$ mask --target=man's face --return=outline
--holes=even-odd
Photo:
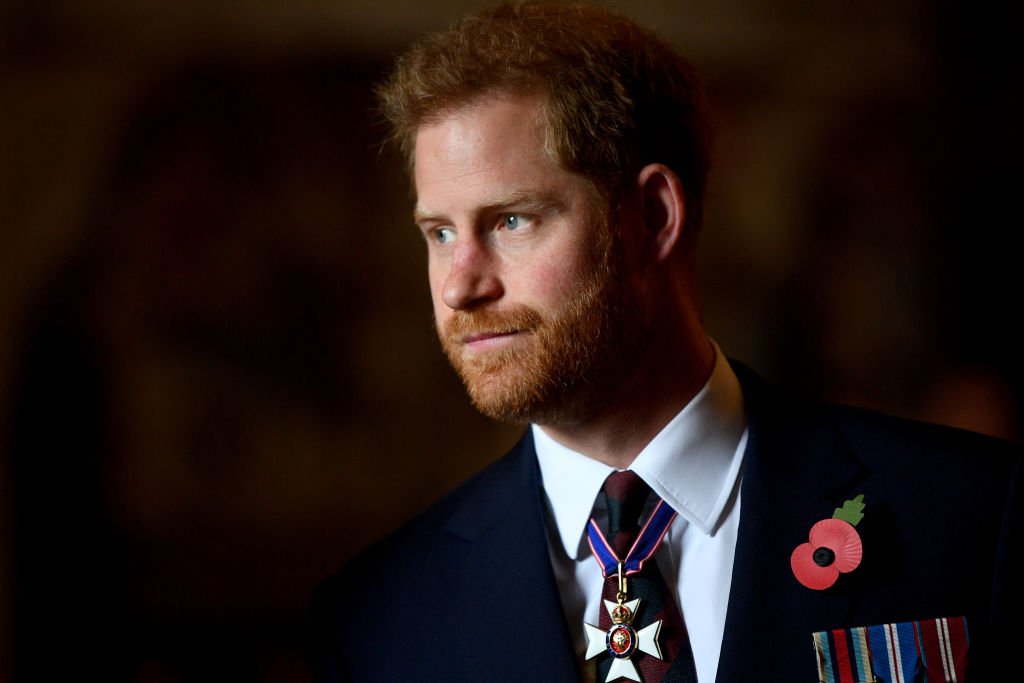
[[[419,128],[415,148],[416,220],[428,243],[430,284],[436,323],[444,351],[467,387],[471,399],[481,412],[498,420],[552,424],[583,421],[609,399],[609,384],[627,363],[625,281],[612,225],[588,181],[559,167],[544,152],[543,100],[540,97],[489,96]]]

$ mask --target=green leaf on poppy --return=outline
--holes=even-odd
[[[836,508],[833,517],[847,522],[855,527],[863,517],[863,510],[866,506],[863,502],[864,494],[858,494],[855,498],[844,501],[842,508]]]

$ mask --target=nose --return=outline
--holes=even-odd
[[[449,265],[449,269],[442,288],[442,300],[450,309],[459,310],[471,309],[484,303],[498,299],[503,293],[503,287],[496,271],[497,264],[494,256],[478,239],[460,239],[454,249]]]

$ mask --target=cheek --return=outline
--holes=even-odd
[[[590,271],[588,264],[572,259],[554,259],[534,264],[519,278],[520,291],[525,297],[542,304],[545,308],[554,309],[561,308],[570,299],[576,295],[580,282]]]

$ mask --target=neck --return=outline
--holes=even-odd
[[[714,361],[714,352],[710,342],[698,325],[684,328],[679,334],[651,337],[659,340],[646,349],[642,360],[615,389],[616,399],[586,419],[572,424],[545,424],[540,426],[550,436],[564,446],[618,469],[626,469],[643,449],[698,393],[710,377]]]

